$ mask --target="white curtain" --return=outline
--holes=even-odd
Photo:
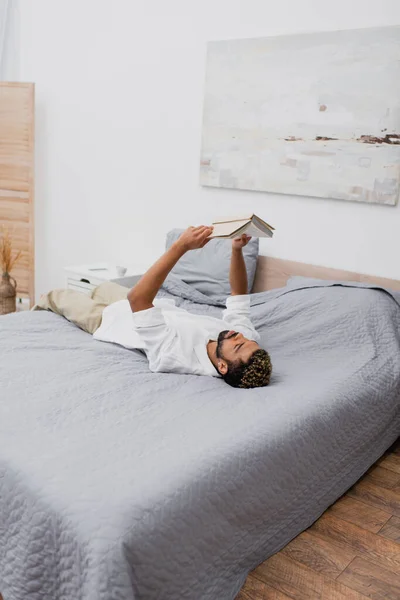
[[[7,32],[8,12],[10,0],[0,0],[0,80],[3,79],[3,65],[4,51]]]

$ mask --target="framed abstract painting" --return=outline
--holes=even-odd
[[[202,185],[393,205],[398,202],[400,190],[400,27],[379,28],[212,42],[208,43],[200,173],[200,181]]]

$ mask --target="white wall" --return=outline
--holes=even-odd
[[[0,80],[11,81],[18,81],[20,78],[20,62],[21,46],[19,36],[20,19],[19,6],[19,0],[0,0]]]
[[[276,238],[261,245],[264,254],[400,279],[400,208],[250,192],[200,188],[198,179],[206,40],[276,35],[304,31],[328,30],[400,24],[400,2],[396,0],[300,0],[203,0],[199,2],[184,0],[107,0],[20,0],[21,79],[37,82],[37,175],[36,198],[37,294],[63,283],[62,266],[69,264],[111,259],[124,263],[151,261],[162,251],[166,232],[170,227],[206,223],[216,215],[255,211],[276,226]]]

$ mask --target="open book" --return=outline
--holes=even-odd
[[[214,221],[212,224],[214,228],[213,232],[210,236],[210,238],[222,238],[231,239],[239,237],[244,234],[254,237],[267,237],[271,238],[273,235],[274,228],[270,225],[254,214],[252,214],[246,217],[235,217],[228,219],[222,219]]]

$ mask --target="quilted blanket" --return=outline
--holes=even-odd
[[[270,387],[248,390],[232,389],[219,379],[186,375],[151,373],[143,353],[100,342],[59,316],[45,311],[0,316],[0,593],[8,600],[234,600],[249,571],[307,527],[360,477],[396,439],[400,431],[400,295],[358,284],[325,282],[293,278],[285,288],[252,296],[252,316],[275,367]],[[195,313],[220,314],[223,298],[213,301],[171,277],[160,294],[174,297],[179,305]]]

